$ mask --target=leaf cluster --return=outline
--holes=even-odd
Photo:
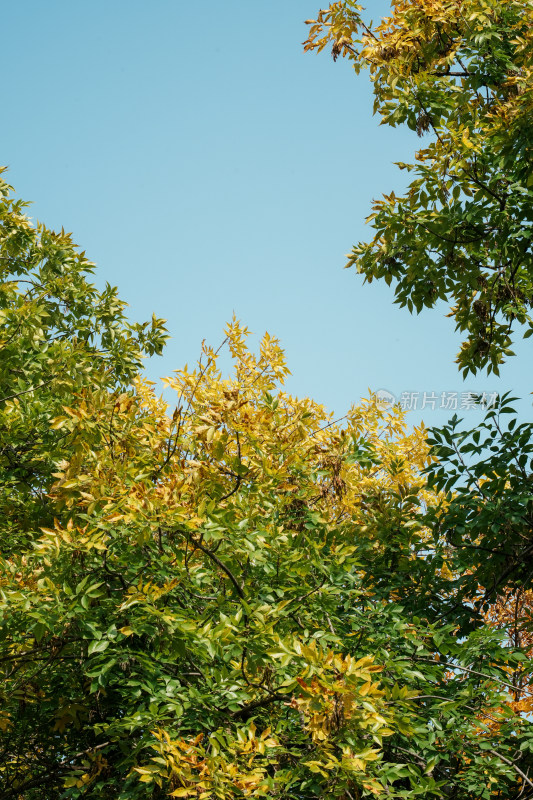
[[[430,140],[417,152],[414,164],[398,164],[414,176],[402,197],[392,193],[376,201],[369,219],[374,232],[372,241],[355,245],[348,262],[370,282],[377,277],[395,285],[396,302],[413,313],[450,301],[450,315],[465,337],[457,361],[465,375],[484,367],[498,375],[500,363],[512,352],[512,330],[520,325],[526,337],[532,334],[531,308],[533,293],[532,233],[533,191],[532,166],[532,8],[525,0],[431,0],[394,2],[390,15],[376,25],[364,22],[361,6],[349,0],[334,3],[312,20],[305,50],[321,49],[331,43],[334,59],[339,53],[351,60],[356,71],[368,67],[375,94],[374,109],[384,125],[405,125]]]

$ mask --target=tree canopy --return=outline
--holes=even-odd
[[[2,795],[7,798],[94,797],[337,797],[439,795],[445,785],[458,799],[514,784],[521,774],[515,750],[529,741],[524,721],[505,702],[511,671],[521,666],[524,654],[506,646],[497,628],[476,626],[474,608],[460,606],[471,630],[458,641],[456,613],[448,614],[455,579],[434,547],[424,516],[439,506],[439,497],[421,474],[430,461],[424,429],[409,431],[399,410],[385,410],[371,397],[337,423],[314,401],[293,399],[282,390],[287,368],[278,342],[265,334],[257,357],[246,346],[247,331],[235,320],[228,327],[225,342],[235,366],[231,377],[221,375],[217,353],[206,345],[197,368],[178,371],[167,383],[178,395],[173,414],[138,372],[141,355],[160,349],[164,334],[160,320],[147,327],[127,324],[114,289],[99,293],[87,280],[92,267],[65,236],[33,228],[7,194],[3,206],[2,251],[6,256],[3,344],[11,369],[2,375],[3,501],[1,612],[2,711],[0,729]],[[498,723],[497,745],[490,725]]]
[[[348,57],[357,72],[368,66],[375,97],[374,109],[386,125],[404,124],[427,140],[417,153],[414,164],[398,164],[413,176],[406,192],[400,197],[393,192],[376,201],[370,219],[374,233],[372,241],[355,245],[348,262],[370,281],[377,277],[395,285],[396,302],[414,312],[446,300],[452,304],[450,314],[466,338],[456,360],[465,373],[486,367],[497,374],[503,358],[511,353],[512,328],[521,325],[526,337],[532,334],[533,261],[532,256],[533,184],[532,170],[533,128],[533,8],[528,0],[395,0],[389,16],[373,26],[360,5],[350,0],[335,2],[308,23],[310,27],[306,50],[320,50],[330,44],[334,57]]]
[[[131,324],[116,289],[91,284],[93,266],[63,230],[59,235],[25,217],[25,205],[0,184],[0,507],[0,797],[13,800],[278,798],[282,800],[442,797],[458,800],[533,798],[531,615],[533,582],[531,425],[517,423],[507,396],[475,431],[465,431],[456,418],[440,431],[409,427],[400,408],[384,408],[372,394],[336,421],[317,401],[292,397],[283,386],[288,370],[279,341],[266,333],[254,353],[245,326],[233,318],[218,350],[204,343],[199,361],[167,378],[170,406],[143,375],[143,358],[162,352],[166,336],[163,320]],[[397,299],[413,310],[452,298],[458,326],[468,335],[458,360],[463,370],[495,369],[509,351],[512,322],[530,323],[528,147],[530,8],[522,1],[401,0],[380,26],[370,26],[355,3],[336,2],[312,20],[307,49],[326,47],[369,68],[383,120],[434,132],[434,141],[416,155],[415,180],[404,198],[387,197],[376,205],[374,241],[356,248],[352,260],[366,276],[397,280]],[[228,357],[232,368],[222,371],[221,353]]]

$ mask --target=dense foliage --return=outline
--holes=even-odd
[[[408,431],[399,411],[385,411],[371,398],[336,423],[314,401],[293,399],[281,389],[287,370],[278,342],[265,334],[257,357],[246,347],[246,331],[234,320],[224,342],[234,362],[234,375],[225,379],[218,370],[218,354],[206,346],[196,370],[180,370],[168,382],[178,395],[173,415],[137,372],[143,353],[159,350],[164,336],[162,325],[129,326],[113,289],[99,293],[86,279],[92,267],[65,236],[34,229],[4,189],[2,247],[5,266],[2,346],[10,369],[2,373],[2,523],[0,776],[4,798],[284,797],[289,798],[430,795],[464,798],[489,796],[493,784],[510,796],[523,768],[515,763],[517,747],[523,747],[520,763],[528,759],[529,729],[507,704],[510,674],[522,665],[524,654],[507,646],[496,626],[476,627],[475,610],[466,602],[454,618],[454,578],[422,517],[439,507],[439,496],[426,487],[422,471],[430,462],[424,430]],[[457,639],[458,618],[466,619],[469,633]]]
[[[377,277],[396,284],[396,301],[413,313],[448,300],[458,329],[467,334],[457,360],[464,375],[482,368],[496,372],[510,351],[512,328],[522,324],[525,339],[532,334],[533,277],[531,241],[532,201],[532,4],[523,0],[394,0],[390,14],[375,26],[356,2],[344,0],[332,3],[312,20],[305,50],[321,50],[330,44],[334,61],[341,55],[351,61],[357,73],[367,66],[373,84],[375,104],[383,125],[405,124],[430,141],[416,153],[415,163],[398,165],[415,176],[401,198],[392,193],[375,202],[370,219],[375,238],[354,247],[348,262],[370,281]],[[501,628],[510,644],[531,655],[533,569],[532,424],[519,423],[507,395],[478,428],[466,431],[456,417],[443,428],[429,433],[431,463],[425,471],[429,487],[438,492],[440,500],[424,517],[432,536],[427,560],[444,563],[450,577],[444,618],[455,619],[457,637],[485,626]],[[527,729],[531,711],[531,667],[524,663],[509,672],[508,710],[519,715]],[[526,765],[515,797],[531,796],[532,785]],[[499,784],[489,796],[508,797]],[[487,723],[494,734],[501,730],[497,721]],[[517,769],[521,759],[517,751],[512,761]]]
[[[410,430],[399,409],[384,409],[372,395],[336,421],[314,400],[293,398],[283,388],[288,370],[278,341],[265,333],[256,354],[248,347],[248,331],[233,319],[218,351],[204,344],[198,365],[177,371],[166,383],[176,402],[169,407],[142,376],[142,358],[161,352],[165,339],[163,320],[131,325],[114,288],[98,291],[90,281],[92,266],[67,235],[33,225],[3,182],[0,189],[0,797],[14,800],[272,797],[287,800],[385,798],[513,799],[533,797],[532,648],[532,426],[515,422],[507,397],[476,431],[464,431],[456,419],[440,431]],[[458,360],[464,369],[496,368],[509,348],[511,322],[527,322],[531,295],[529,154],[530,6],[517,0],[401,0],[381,26],[370,28],[353,2],[336,2],[312,21],[308,49],[326,46],[371,69],[378,109],[386,121],[434,131],[434,141],[417,155],[416,178],[405,198],[386,197],[375,209],[376,239],[355,249],[354,260],[365,276],[398,280],[398,299],[413,309],[452,297],[458,324],[468,337]],[[228,375],[219,368],[223,351],[233,366]]]
[[[348,261],[370,281],[375,277],[396,282],[396,302],[418,312],[443,300],[452,302],[451,314],[466,338],[457,360],[464,373],[485,367],[498,373],[498,366],[510,351],[513,325],[523,324],[526,337],[533,332],[531,314],[533,291],[532,226],[533,214],[533,33],[533,5],[527,0],[394,0],[390,15],[375,26],[367,22],[361,6],[351,0],[336,1],[309,23],[311,27],[306,49],[322,49],[330,43],[335,58],[342,54],[352,61],[356,71],[368,66],[374,90],[376,109],[384,125],[404,124],[429,140],[417,153],[415,164],[399,164],[414,176],[404,196],[388,195],[377,201],[370,217],[375,234],[371,242],[356,245]]]
[[[2,553],[28,545],[27,535],[45,519],[54,519],[47,495],[52,475],[59,461],[71,451],[63,431],[51,429],[50,422],[76,396],[91,391],[118,391],[127,387],[141,367],[143,357],[161,352],[166,337],[161,321],[153,318],[152,323],[129,325],[124,316],[124,303],[118,298],[116,290],[108,286],[101,293],[87,281],[94,267],[74,246],[69,234],[52,232],[42,225],[35,227],[24,214],[26,204],[9,196],[9,186],[0,180],[0,321],[1,325],[0,396],[1,419],[0,432],[0,509],[3,522],[0,537]]]

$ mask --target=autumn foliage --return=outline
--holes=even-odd
[[[333,57],[347,57],[357,72],[368,67],[375,98],[374,109],[384,125],[406,125],[425,139],[413,164],[398,164],[413,177],[402,197],[391,193],[376,201],[370,218],[375,235],[369,243],[357,243],[347,261],[369,280],[380,279],[396,285],[396,302],[417,313],[445,301],[451,302],[450,314],[465,337],[457,362],[465,373],[486,367],[498,374],[499,365],[511,351],[513,329],[521,329],[527,337],[533,332],[530,310],[533,287],[530,228],[532,209],[531,181],[533,102],[532,38],[533,8],[523,0],[398,0],[392,3],[390,15],[374,26],[359,4],[345,0],[320,11],[316,20],[310,20],[305,50],[332,48]]]
[[[166,338],[163,319],[132,325],[114,288],[98,291],[90,281],[93,266],[65,234],[34,225],[4,182],[0,207],[0,699],[0,796],[5,800],[211,798],[452,798],[456,800],[532,798],[531,659],[532,429],[513,418],[508,397],[472,432],[453,420],[439,431],[410,427],[399,408],[384,408],[372,394],[336,420],[313,399],[292,397],[283,386],[289,371],[279,341],[266,333],[254,351],[247,328],[233,318],[218,349],[203,343],[197,365],[177,370],[166,382],[165,400],[142,374],[143,358],[161,352]],[[393,4],[390,18],[373,27],[354,2],[335,2],[311,21],[307,50],[324,48],[370,69],[379,113],[388,124],[405,123],[434,139],[416,156],[415,179],[404,198],[386,197],[375,205],[373,242],[355,247],[351,261],[366,277],[397,281],[397,300],[414,310],[451,297],[457,323],[467,336],[458,361],[463,369],[497,368],[509,349],[512,322],[529,326],[529,179],[523,166],[531,146],[522,126],[530,113],[530,8],[520,1],[407,0]]]

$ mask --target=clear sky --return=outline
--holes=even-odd
[[[52,227],[64,226],[98,266],[96,282],[117,284],[135,319],[166,317],[172,338],[163,357],[148,364],[149,377],[156,378],[197,359],[202,338],[217,346],[233,312],[257,335],[266,330],[282,339],[292,374],[287,385],[292,394],[312,396],[340,415],[370,389],[418,393],[419,410],[426,392],[426,409],[412,412],[410,421],[441,424],[450,412],[438,410],[442,392],[490,391],[512,391],[522,396],[521,417],[531,417],[531,339],[521,345],[498,379],[480,376],[463,383],[454,363],[459,341],[450,320],[436,310],[414,316],[392,304],[393,291],[382,284],[364,285],[353,270],[344,270],[345,255],[354,243],[371,235],[364,223],[372,198],[404,187],[404,177],[392,162],[410,159],[419,141],[409,130],[380,127],[373,113],[368,75],[356,77],[346,61],[333,62],[328,54],[303,54],[304,19],[317,15],[319,0],[204,0],[200,3],[177,0],[77,0],[28,0],[3,7],[3,76],[0,162],[9,166],[7,178],[21,197],[33,201],[32,215]],[[384,0],[371,0],[376,17],[389,6]],[[465,419],[474,425],[482,414],[467,410]],[[439,397],[434,411],[430,392]]]

